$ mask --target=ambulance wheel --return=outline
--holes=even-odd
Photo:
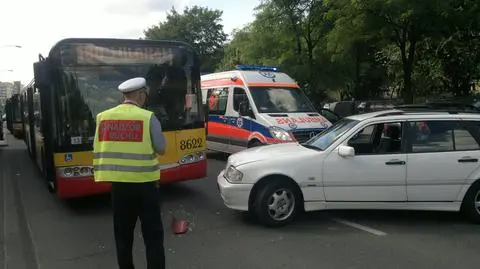
[[[258,220],[264,225],[268,227],[278,227],[285,226],[293,220],[301,207],[302,201],[302,196],[298,186],[286,180],[279,179],[270,181],[261,188],[256,195],[254,204],[253,205],[253,210]]]
[[[259,147],[259,146],[263,146],[264,144],[257,140],[254,141],[248,144],[248,148]]]

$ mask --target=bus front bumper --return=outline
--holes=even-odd
[[[67,199],[88,196],[110,192],[112,186],[107,182],[95,182],[93,176],[86,176],[88,177],[71,178],[57,177],[57,196],[61,199]],[[161,171],[160,183],[165,184],[190,180],[199,179],[205,177],[207,173],[207,159],[201,161],[189,164],[182,165],[167,169]]]

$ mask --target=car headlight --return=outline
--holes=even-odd
[[[294,140],[290,134],[285,130],[279,127],[273,126],[269,128],[269,130],[273,138],[276,139],[284,141],[292,141]]]
[[[57,168],[57,175],[64,178],[68,178],[87,177],[92,176],[94,175],[93,171],[93,167],[89,166],[71,166],[67,167],[63,167]]]
[[[243,177],[243,173],[238,170],[234,167],[230,165],[231,166],[228,166],[224,174],[224,176],[228,181],[233,183],[236,182],[241,182],[241,181]]]

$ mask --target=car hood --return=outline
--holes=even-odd
[[[261,161],[266,160],[270,160],[287,156],[293,156],[291,155],[299,156],[306,153],[310,154],[316,151],[304,147],[298,143],[292,142],[288,143],[284,143],[262,146],[247,149],[234,154],[230,155],[228,159],[228,163],[236,167],[249,163]]]

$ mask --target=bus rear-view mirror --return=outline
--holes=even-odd
[[[35,86],[36,88],[40,88],[48,86],[50,82],[50,74],[49,65],[48,61],[44,60],[46,61],[41,61],[34,63],[34,74]]]

